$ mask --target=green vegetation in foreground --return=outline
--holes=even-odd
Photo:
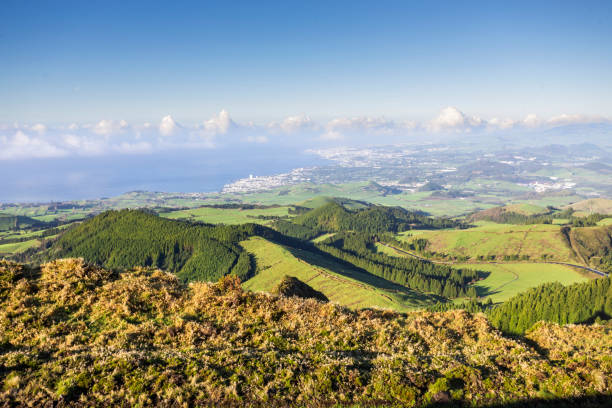
[[[562,231],[562,226],[545,224],[525,225],[498,224],[487,222],[480,222],[478,227],[459,230],[427,231],[409,231],[399,235],[398,239],[409,243],[416,238],[425,238],[429,243],[426,250],[440,256],[446,255],[451,258],[468,257],[472,260],[477,260],[481,257],[489,260],[491,256],[501,261],[504,256],[517,256],[521,258],[525,256],[531,261],[539,261],[545,256],[547,260],[552,260],[564,262],[576,262],[574,254]]]
[[[192,221],[198,221],[213,224],[238,224],[251,223],[268,224],[276,217],[288,217],[290,206],[278,206],[280,207],[260,208],[252,209],[230,208],[203,207],[191,209],[167,212],[160,213],[159,215],[166,218],[175,219],[182,219]]]
[[[475,285],[479,297],[491,298],[493,302],[502,302],[507,300],[519,293],[547,282],[558,282],[565,285],[581,282],[589,281],[590,279],[576,269],[565,265],[537,263],[514,263],[492,264],[465,264],[452,265],[461,268],[472,268],[478,270],[485,271],[491,273],[485,279],[478,281]]]
[[[6,406],[86,405],[105,406],[170,406],[180,404],[195,406],[323,406],[353,404],[360,406],[425,406],[437,401],[452,401],[462,405],[489,406],[546,399],[545,406],[574,405],[609,406],[612,389],[612,327],[599,325],[562,327],[554,324],[540,324],[527,333],[526,340],[506,337],[491,327],[484,315],[472,315],[463,311],[398,313],[372,310],[352,311],[330,303],[244,292],[236,279],[225,278],[217,284],[195,283],[185,287],[173,274],[140,268],[120,273],[107,271],[71,259],[55,261],[33,270],[14,264],[0,263],[0,379],[3,385],[0,398]]]
[[[296,277],[315,289],[323,293],[332,301],[351,308],[377,307],[403,311],[424,307],[432,304],[438,299],[389,282],[368,273],[334,261],[333,259],[304,250],[289,248],[271,242],[259,237],[253,237],[239,244],[248,252],[255,257],[257,268],[256,275],[242,284],[245,289],[256,291],[272,292],[278,283],[288,274]]]

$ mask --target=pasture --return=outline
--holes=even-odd
[[[275,207],[254,209],[224,208],[205,207],[160,213],[160,216],[172,219],[179,219],[193,221],[197,221],[214,224],[239,224],[250,223],[267,224],[272,221],[256,217],[262,216],[265,217],[287,217],[290,206]]]
[[[327,257],[307,251],[290,248],[278,245],[259,237],[254,237],[240,243],[242,247],[255,257],[257,268],[257,274],[242,284],[247,290],[271,292],[284,276],[288,275],[296,277],[317,290],[322,292],[332,301],[347,307],[355,309],[367,307],[375,307],[400,311],[406,311],[425,307],[433,303],[435,298],[392,283],[363,271],[342,265]]]
[[[528,289],[549,282],[558,282],[564,285],[590,280],[584,274],[569,266],[552,264],[538,263],[520,263],[472,264],[467,263],[463,264],[455,264],[454,267],[474,269],[489,272],[489,276],[475,284],[479,297],[491,298],[494,302],[502,302],[507,300],[515,295]]]
[[[502,257],[506,255],[528,256],[531,261],[540,260],[543,254],[547,255],[549,260],[569,262],[575,261],[574,255],[561,231],[561,226],[540,224],[530,225],[497,224],[493,223],[479,222],[477,227],[463,230],[408,231],[398,235],[398,239],[408,242],[418,237],[427,239],[429,243],[427,250],[451,256],[468,256],[474,260],[481,256],[485,257],[492,256]]]

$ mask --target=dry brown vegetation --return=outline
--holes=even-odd
[[[184,287],[174,275],[142,267],[118,274],[86,264],[77,258],[52,261],[34,269],[0,260],[0,373],[2,385],[0,401],[7,405],[42,406],[46,404],[73,405],[183,406],[204,405],[292,405],[315,406],[334,404],[425,405],[433,401],[451,400],[476,405],[522,401],[538,398],[564,398],[597,395],[604,405],[612,390],[612,334],[610,326],[565,326],[539,324],[522,340],[505,337],[491,326],[484,315],[472,315],[463,311],[398,313],[380,310],[352,311],[338,305],[307,299],[280,297],[241,290],[239,281],[228,276],[216,284],[194,283]]]

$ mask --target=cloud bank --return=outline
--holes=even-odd
[[[29,124],[0,124],[0,160],[14,160],[114,154],[144,154],[184,149],[211,149],[238,145],[264,146],[271,143],[299,146],[305,149],[319,145],[340,144],[378,144],[430,140],[437,137],[467,134],[478,135],[496,134],[500,132],[535,131],[570,125],[585,125],[601,123],[612,124],[607,118],[570,114],[563,114],[543,119],[531,113],[520,119],[491,117],[487,118],[465,113],[456,107],[449,106],[440,110],[432,119],[423,121],[400,121],[382,117],[359,116],[351,117],[337,117],[325,122],[318,122],[306,115],[293,115],[279,120],[261,124],[235,122],[226,109],[196,124],[185,124],[177,122],[172,115],[166,115],[157,122],[133,124],[123,120],[103,119],[95,123],[71,124],[56,126],[41,123]]]

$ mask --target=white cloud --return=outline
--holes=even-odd
[[[107,136],[119,133],[129,128],[129,124],[124,120],[117,121],[109,120],[102,120],[95,124],[92,128],[93,132],[100,135]]]
[[[73,134],[66,134],[61,137],[61,141],[63,142],[63,147],[73,152],[73,154],[82,155],[96,155],[103,154],[106,150],[107,146],[105,142],[99,138],[95,137],[81,136]]]
[[[547,123],[553,125],[583,124],[590,123],[598,123],[605,122],[609,121],[605,118],[597,116],[592,116],[576,114],[563,114],[556,116],[552,117],[547,120]]]
[[[330,130],[320,135],[320,139],[326,141],[333,141],[342,140],[344,139],[344,135],[337,131],[331,130]]]
[[[485,123],[487,123],[487,127],[491,129],[500,129],[504,130],[513,128],[517,123],[515,120],[507,118],[506,119],[492,118]]]
[[[159,127],[159,131],[162,136],[170,136],[174,134],[179,128],[179,126],[172,117],[171,115],[166,115],[168,116],[163,117],[160,123]]]
[[[229,131],[237,126],[232,120],[226,110],[222,110],[218,115],[214,116],[208,120],[204,122],[204,129],[207,133],[215,135],[218,134],[227,134]]]
[[[378,118],[372,117],[355,117],[349,118],[343,117],[345,118],[337,118],[332,120],[327,123],[326,128],[330,130],[344,131],[348,130],[357,131],[374,131],[374,133],[387,133],[395,131],[398,127],[396,123],[383,117]]]
[[[306,115],[288,116],[279,121],[261,125],[234,122],[227,111],[223,110],[209,119],[193,125],[178,124],[171,115],[164,116],[158,124],[145,123],[131,125],[124,120],[102,120],[94,124],[49,126],[43,123],[28,125],[16,123],[0,125],[0,160],[31,158],[74,156],[88,156],[110,154],[142,154],[166,151],[170,149],[205,149],[218,148],[235,143],[263,144],[272,142],[290,144],[310,148],[323,143],[343,142],[377,144],[407,141],[411,135],[418,138],[433,136],[437,131],[441,137],[453,133],[463,133],[475,131],[492,132],[508,130],[545,129],[568,124],[611,123],[608,119],[590,116],[563,114],[546,119],[531,114],[522,119],[515,119],[495,117],[488,119],[468,115],[455,107],[446,107],[432,120],[418,123],[371,116],[336,117],[321,125]]]
[[[315,130],[319,127],[317,123],[312,120],[309,116],[301,115],[287,117],[280,122],[273,122],[269,123],[267,127],[273,131],[278,131],[288,133],[294,133],[298,131],[310,130],[311,129]]]
[[[46,133],[47,129],[47,127],[43,124],[39,123],[32,126],[31,129],[32,130],[36,132],[40,135],[44,135]]]
[[[528,114],[522,121],[522,125],[526,126],[527,127],[536,127],[541,125],[542,121],[534,114]]]
[[[481,127],[487,123],[477,116],[468,116],[455,107],[450,106],[443,109],[436,118],[435,118],[428,124],[427,129],[434,132],[445,131],[465,132],[469,132],[474,129]]]
[[[6,159],[43,158],[58,157],[65,156],[67,152],[55,146],[43,139],[38,137],[32,137],[26,134],[23,131],[19,130],[11,137],[3,137],[0,142],[0,159]]]

